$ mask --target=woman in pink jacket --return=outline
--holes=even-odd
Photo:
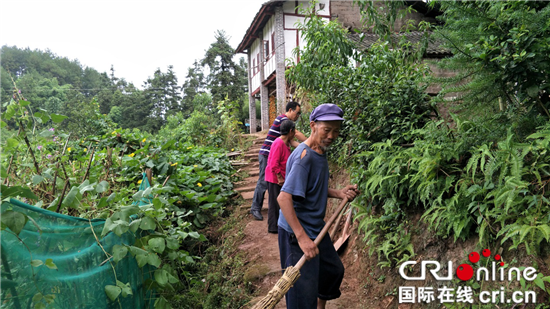
[[[275,139],[271,146],[266,168],[265,173],[265,181],[267,182],[268,196],[268,233],[278,233],[278,228],[277,224],[279,215],[279,206],[277,200],[278,195],[285,180],[287,160],[291,153],[290,147],[290,143],[293,139],[295,135],[295,125],[293,121],[286,119],[281,122],[280,127],[281,136]]]

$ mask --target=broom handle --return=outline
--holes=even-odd
[[[346,205],[348,201],[347,197],[342,200],[337,210],[327,222],[317,237],[314,242],[317,247],[326,234],[330,227],[334,222]],[[306,260],[306,258],[304,254],[294,267],[295,269],[299,270],[305,264]]]

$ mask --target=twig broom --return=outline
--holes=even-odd
[[[300,275],[300,270],[307,260],[304,254],[296,265],[288,267],[285,271],[283,275],[265,297],[258,302],[252,309],[273,309],[275,306],[289,290],[298,279]],[[321,241],[338,216],[339,213],[343,210],[349,200],[345,197],[339,206],[337,210],[327,222],[314,242],[317,246]]]

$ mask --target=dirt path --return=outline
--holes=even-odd
[[[278,239],[276,234],[267,233],[267,212],[268,206],[266,193],[262,210],[263,221],[255,220],[250,214],[246,217],[248,221],[244,230],[245,237],[238,249],[247,252],[247,261],[248,269],[245,276],[257,286],[257,298],[251,301],[252,305],[267,294],[281,276],[281,269],[278,248]],[[341,287],[342,295],[339,299],[328,302],[327,308],[346,308],[350,309],[361,308],[379,308],[377,300],[375,305],[367,300],[368,288],[360,278],[367,276],[360,260],[363,255],[355,246],[357,235],[353,232],[341,257],[346,269],[346,273]],[[258,152],[267,134],[257,133],[253,146],[245,153],[245,159],[250,162],[246,165],[241,166],[241,170],[247,173],[248,177],[234,185],[243,197],[244,201],[240,208],[242,213],[248,212],[250,208],[254,191],[258,177],[259,170],[258,159]],[[328,207],[327,216],[331,215],[336,206],[337,200]],[[284,299],[274,308],[286,308]]]

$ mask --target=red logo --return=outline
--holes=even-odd
[[[463,263],[458,266],[456,270],[456,275],[460,280],[464,281],[468,281],[473,277],[474,273],[473,267],[471,265]],[[480,257],[479,253],[475,252],[471,252],[468,256],[470,262],[474,264],[478,263],[480,261]],[[483,249],[481,253],[483,257],[487,258],[491,256],[491,251],[488,249]],[[497,253],[493,258],[497,261],[501,260],[501,256]],[[505,265],[505,263],[501,261],[499,264],[501,267]]]

